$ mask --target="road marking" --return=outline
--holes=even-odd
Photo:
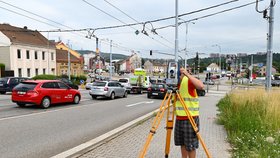
[[[0,118],[0,121],[15,119],[22,118],[30,116],[34,116],[38,115],[43,114],[54,112],[56,112],[64,110],[69,110],[79,108],[85,107],[92,106],[92,104],[85,104],[87,105],[75,106],[64,108],[53,110],[49,110],[41,112],[39,112],[28,114],[20,115],[16,116],[12,116],[3,118]],[[97,102],[93,103],[96,105],[98,104],[102,104],[105,102],[100,101],[102,102]],[[88,100],[92,100],[90,99],[82,99],[81,102],[87,101]],[[141,97],[139,96],[132,96],[135,97]],[[0,107],[4,107],[2,106],[0,106]],[[111,101],[113,101],[112,99]],[[146,103],[145,101],[144,103]],[[148,101],[147,103],[149,103]]]
[[[126,105],[126,107],[130,107],[141,104],[150,104],[155,102],[153,101],[142,101],[144,102],[140,102],[132,104]]]

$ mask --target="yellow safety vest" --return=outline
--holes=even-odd
[[[193,116],[199,116],[199,103],[197,94],[195,97],[194,97],[189,94],[188,89],[188,77],[184,76],[181,82],[179,90],[179,93],[187,106],[189,111],[190,111],[192,117]],[[187,115],[184,109],[182,104],[180,102],[179,98],[177,98],[176,103],[176,115],[179,116],[187,116]]]

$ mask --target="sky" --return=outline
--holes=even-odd
[[[51,40],[60,40],[65,43],[69,43],[72,49],[79,50],[96,50],[96,39],[93,37],[98,37],[99,41],[99,50],[102,52],[110,52],[110,42],[112,39],[112,52],[122,54],[129,55],[133,53],[138,53],[141,57],[150,58],[174,58],[175,50],[175,18],[165,19],[166,18],[175,16],[175,0],[70,0],[6,0],[4,1],[0,0],[0,23],[6,23],[18,27],[22,27],[27,26],[30,30],[47,31],[42,33],[45,37]],[[180,58],[190,58],[194,57],[196,52],[203,56],[207,57],[210,53],[232,54],[241,53],[254,54],[258,52],[267,52],[267,44],[268,21],[263,18],[263,14],[256,12],[256,3],[243,7],[238,7],[249,3],[256,2],[256,0],[178,0],[178,14],[180,17],[178,22],[183,24],[178,25],[178,54]],[[276,0],[274,8],[273,39],[273,52],[280,52],[280,1]],[[264,0],[258,3],[258,11],[262,11],[269,7],[270,0]],[[113,28],[107,28],[111,26],[119,26],[139,23],[137,25]],[[142,34],[142,30],[146,31],[148,35]],[[62,32],[47,32],[50,31],[56,31],[60,29]],[[149,54],[151,49],[154,55]],[[150,30],[155,30],[156,35]],[[73,31],[75,30],[85,30],[83,31]],[[223,12],[218,14],[212,15],[219,12]],[[139,31],[138,35],[134,32]]]

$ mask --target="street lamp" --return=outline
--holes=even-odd
[[[187,60],[187,58],[186,60],[187,56],[187,45],[188,37],[187,39],[188,29],[188,25],[189,23],[196,24],[194,22],[188,21],[183,20],[185,19],[179,18],[181,20],[185,23],[186,27],[185,38],[185,46],[184,51],[185,49],[185,61],[184,66],[185,64],[185,68],[186,70]],[[181,22],[180,24],[182,24]]]
[[[215,47],[215,46],[219,48],[219,65],[220,71],[222,71],[221,66],[221,46],[217,44],[211,46]]]

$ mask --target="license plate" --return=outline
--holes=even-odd
[[[152,95],[158,95],[158,93],[152,93]]]
[[[3,86],[3,84],[0,84],[0,86]]]
[[[16,92],[21,95],[26,94],[26,92],[22,92],[18,91],[20,92]]]

